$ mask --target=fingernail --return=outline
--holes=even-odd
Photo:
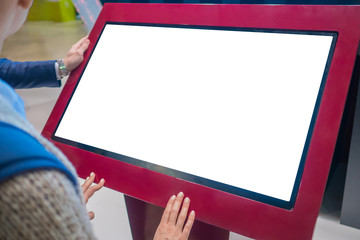
[[[102,178],[100,181],[100,182],[104,182],[105,180]]]
[[[195,213],[193,209],[190,213],[190,216],[194,216],[195,214]]]
[[[190,200],[187,196],[184,201],[186,203],[188,203]]]
[[[89,178],[88,176],[85,180],[85,181],[89,179]]]
[[[94,176],[94,174],[95,173],[91,172],[90,176]]]
[[[176,196],[174,194],[172,197],[171,195],[171,200],[175,200]]]
[[[177,196],[180,197],[182,197],[184,195],[183,192],[179,192]]]

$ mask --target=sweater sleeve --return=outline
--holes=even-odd
[[[96,239],[95,238],[85,206],[77,194],[73,185],[67,177],[62,173],[55,170],[39,170],[18,175],[0,183],[0,239],[8,240],[17,239]]]
[[[17,62],[6,59],[0,59],[0,77],[6,82],[14,88],[18,89],[23,88],[48,87],[61,87],[61,81],[58,80],[56,76],[55,65],[55,60],[49,61],[21,62]]]

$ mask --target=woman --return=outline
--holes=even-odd
[[[81,188],[77,182],[77,176],[74,168],[68,160],[57,148],[38,133],[26,119],[23,101],[5,81],[0,80],[0,223],[0,239],[95,239],[89,218],[94,217],[92,213],[88,214],[84,204],[91,195],[103,186],[104,180],[91,188],[91,184],[94,180],[95,174],[91,174]],[[159,226],[153,239],[187,239],[195,217],[194,211],[190,213],[187,221],[185,222],[190,202],[187,197],[183,202],[184,194],[180,193],[176,196],[172,196],[168,202]],[[32,0],[0,0],[0,51],[5,39],[19,29],[25,20],[28,10],[32,4]]]

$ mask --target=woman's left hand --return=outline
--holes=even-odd
[[[87,203],[90,197],[93,196],[94,193],[99,190],[104,186],[105,180],[103,179],[101,179],[99,183],[92,186],[92,185],[94,182],[95,178],[95,174],[92,172],[82,185],[82,189],[84,197],[85,203]],[[94,217],[94,212],[90,211],[88,214],[91,221]]]

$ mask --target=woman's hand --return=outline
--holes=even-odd
[[[177,196],[173,195],[169,200],[165,209],[159,225],[154,236],[154,240],[187,240],[189,236],[192,227],[195,219],[195,212],[191,211],[188,217],[187,222],[186,220],[189,207],[190,203],[190,199],[186,197],[183,203],[184,194],[181,191]],[[180,213],[179,212],[182,203],[182,207]]]
[[[101,179],[99,183],[92,186],[91,186],[93,183],[95,179],[95,174],[92,172],[82,185],[82,187],[85,203],[87,203],[90,197],[93,196],[94,193],[99,190],[104,186],[105,180],[103,179]],[[94,212],[90,211],[88,214],[91,221],[94,217]]]

